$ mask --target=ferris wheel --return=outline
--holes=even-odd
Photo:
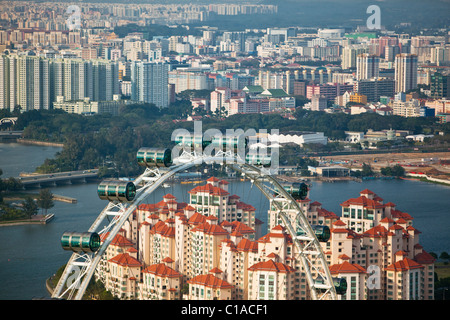
[[[308,193],[308,186],[304,183],[280,183],[271,173],[272,156],[248,153],[244,158],[237,150],[243,143],[246,148],[247,142],[243,137],[225,137],[206,139],[190,135],[176,136],[176,144],[182,151],[181,155],[174,157],[171,149],[142,148],[137,151],[137,163],[145,168],[145,172],[133,181],[113,180],[104,180],[98,186],[97,192],[100,198],[109,202],[100,213],[87,232],[66,232],[62,235],[61,244],[64,250],[73,252],[52,294],[52,298],[81,300],[100,260],[108,247],[130,216],[148,196],[177,174],[200,164],[223,164],[251,181],[272,204],[271,211],[290,235],[298,253],[295,258],[299,260],[310,290],[310,298],[314,300],[336,300],[338,294],[344,294],[348,285],[344,278],[332,278],[320,242],[326,242],[330,237],[330,229],[325,225],[310,225],[297,200],[305,199]],[[216,147],[214,155],[204,151],[207,147]]]

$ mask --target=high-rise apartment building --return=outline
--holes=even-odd
[[[341,57],[342,61],[341,66],[342,64],[342,69],[349,69],[356,68],[357,58],[358,54],[368,53],[369,51],[368,47],[363,45],[349,45],[351,46],[346,46],[342,49],[342,53]]]
[[[450,98],[450,74],[445,75],[441,73],[437,72],[435,72],[430,78],[430,83],[431,97],[435,99],[444,98]]]
[[[132,100],[155,104],[158,107],[163,108],[168,107],[168,79],[169,65],[165,63],[153,62],[133,62],[131,66],[131,86],[132,84],[131,94]]]
[[[0,59],[0,107],[12,110],[20,105],[21,111],[37,109],[51,109],[58,97],[63,97],[64,101],[79,101],[89,97],[91,101],[112,101],[114,96],[120,93],[118,77],[118,63],[104,60],[62,59],[54,59],[38,57],[30,55],[2,55]]]
[[[0,59],[0,108],[13,110],[20,105],[21,111],[27,111],[37,109],[49,109],[51,104],[50,97],[50,93],[49,80],[50,76],[49,71],[49,60],[31,55],[3,55]]]
[[[375,77],[375,78],[379,76],[379,57],[371,54],[364,53],[357,56],[356,69],[357,67],[356,78],[357,80],[370,79]]]
[[[413,89],[417,89],[418,60],[417,56],[413,54],[408,54],[404,53],[402,54],[398,54],[395,59],[395,92],[406,92]]]

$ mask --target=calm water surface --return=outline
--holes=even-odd
[[[0,300],[27,300],[37,297],[48,297],[45,287],[45,280],[69,260],[71,253],[61,250],[60,237],[64,231],[87,231],[106,203],[98,198],[96,191],[97,184],[75,184],[50,189],[53,193],[77,198],[78,202],[74,204],[55,202],[55,206],[50,211],[57,216],[49,225],[35,226],[26,225],[22,226],[0,227]],[[310,194],[311,200],[321,202],[323,207],[341,216],[341,203],[350,198],[359,197],[359,192],[367,188],[378,194],[386,202],[392,202],[397,205],[397,209],[408,213],[414,218],[413,226],[421,232],[420,242],[428,252],[450,252],[449,230],[450,222],[450,187],[421,182],[397,180],[373,180],[362,183],[352,182],[322,183],[314,182]],[[0,144],[0,166],[4,173],[2,177],[17,176],[21,172],[31,172],[47,158],[53,157],[60,149],[55,147],[26,146],[18,144]],[[237,182],[229,184],[229,192],[240,196],[242,201],[252,204],[257,210],[257,217],[267,224],[267,215],[268,203],[256,187],[252,187],[249,182]],[[188,202],[188,191],[195,186],[190,184],[186,184],[157,189],[145,202],[152,203],[160,201],[165,193],[173,193],[179,202]]]

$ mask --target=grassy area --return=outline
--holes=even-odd
[[[446,264],[443,262],[436,262],[435,265],[435,271],[437,274],[439,279],[447,278],[450,277],[450,264]]]
[[[19,192],[15,191],[16,192],[5,192],[3,195],[4,202],[5,201],[9,201],[24,200],[27,196],[31,196],[33,199],[37,199],[39,195],[38,193]]]

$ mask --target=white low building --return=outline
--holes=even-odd
[[[323,132],[304,132],[306,133],[298,132],[291,132],[293,133],[277,134],[270,134],[268,138],[270,141],[280,143],[278,144],[294,143],[302,147],[304,144],[320,144],[327,145],[328,139]]]
[[[109,113],[115,116],[119,114],[120,107],[129,104],[140,104],[144,102],[140,102],[120,99],[119,95],[115,95],[114,98],[116,100],[108,101],[91,101],[88,97],[83,100],[73,101],[65,101],[63,96],[57,97],[57,101],[54,104],[54,109],[59,109],[63,110],[68,113],[72,113],[85,115],[100,114]]]

